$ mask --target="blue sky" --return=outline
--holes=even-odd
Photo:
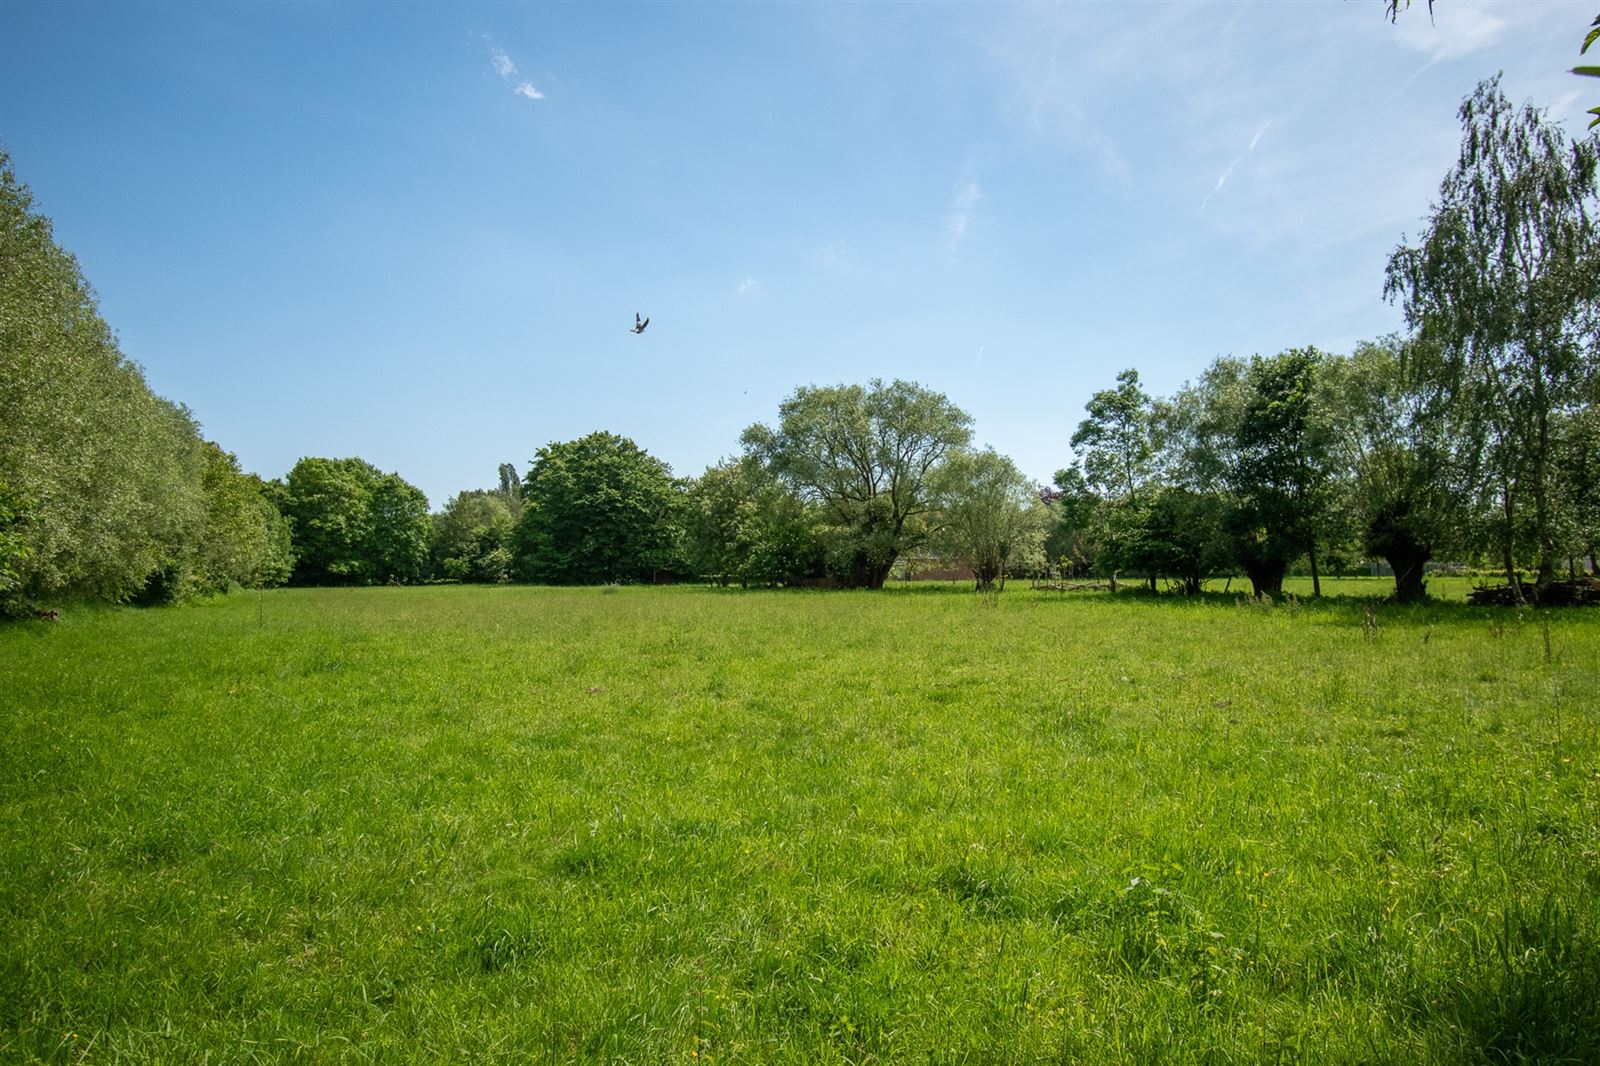
[[[1595,4],[1437,0],[1432,23],[1421,0],[1391,27],[1378,0],[1321,3],[989,5],[837,4],[438,5],[0,4],[0,143],[98,292],[103,313],[157,391],[191,406],[209,435],[263,476],[281,476],[301,455],[360,456],[419,485],[436,508],[458,489],[491,485],[500,461],[525,466],[539,446],[602,428],[628,436],[686,476],[737,450],[739,433],[800,385],[904,377],[940,390],[976,417],[976,434],[1043,482],[1071,458],[1067,442],[1089,395],[1134,365],[1154,393],[1170,393],[1220,354],[1269,353],[1305,343],[1340,352],[1401,325],[1381,296],[1383,263],[1403,234],[1416,234],[1459,145],[1458,104],[1481,78],[1503,70],[1507,95],[1546,107],[1576,135],[1600,91],[1569,73]],[[653,320],[642,337],[626,332],[637,310]]]

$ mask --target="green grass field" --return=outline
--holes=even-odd
[[[245,593],[187,609],[69,611],[60,622],[0,626],[0,1060],[214,1062],[256,1060],[735,1062],[1600,1062],[1600,611],[1510,612],[1448,604],[1365,609],[1385,583],[1350,578],[1334,600],[1263,607],[1220,595],[1198,602],[1010,589],[996,600],[947,586],[859,593],[449,587]]]

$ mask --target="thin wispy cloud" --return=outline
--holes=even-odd
[[[1441,5],[1434,9],[1430,18],[1428,11],[1417,9],[1402,13],[1393,26],[1394,36],[1400,44],[1429,55],[1431,63],[1463,57],[1491,47],[1498,43],[1507,28],[1506,20],[1480,5],[1466,4]]]
[[[1200,210],[1204,212],[1211,199],[1224,188],[1228,180],[1240,163],[1247,157],[1254,152],[1262,137],[1271,125],[1271,121],[1267,120],[1253,135],[1245,152],[1231,161],[1227,167],[1219,177],[1215,185],[1202,202]]]
[[[501,46],[491,44],[489,48],[489,57],[491,66],[495,74],[505,83],[510,86],[514,94],[530,100],[543,100],[545,95],[532,82],[524,78],[518,78],[519,71],[515,62]]]
[[[972,166],[970,162],[965,168],[953,191],[949,209],[945,217],[944,227],[948,252],[953,257],[959,250],[960,245],[969,229],[972,211],[982,197],[982,191],[977,179],[971,175]]]
[[[1174,100],[1182,100],[1195,84],[1213,81],[1219,67],[1179,49],[1154,65],[1149,60],[1151,41],[1190,40],[1196,36],[1188,24],[1216,25],[1215,9],[1194,10],[1198,5],[1141,5],[1141,18],[1134,20],[1109,5],[1067,4],[1015,6],[988,38],[987,51],[1003,85],[1002,113],[1025,129],[1037,142],[1062,146],[1091,161],[1104,173],[1120,177],[1132,172],[1131,150],[1136,155],[1150,114],[1137,97],[1168,83]]]
[[[761,286],[759,281],[752,276],[746,275],[740,281],[737,286],[737,292],[741,295],[745,295],[759,290]]]

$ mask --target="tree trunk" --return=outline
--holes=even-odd
[[[1281,597],[1284,577],[1287,567],[1286,562],[1274,559],[1245,564],[1245,568],[1256,597],[1268,596],[1276,598]]]
[[[1313,541],[1308,552],[1312,579],[1313,581],[1313,598],[1320,598],[1321,594],[1320,585],[1320,578],[1318,568],[1315,542]]]
[[[1505,527],[1502,539],[1503,562],[1508,583],[1518,604],[1524,602],[1519,578],[1516,572],[1512,551],[1512,545],[1514,533],[1514,507],[1509,484],[1502,484],[1503,513],[1505,520]]]
[[[1534,348],[1533,386],[1537,437],[1532,457],[1536,532],[1539,548],[1539,556],[1536,583],[1538,589],[1543,590],[1554,581],[1555,544],[1550,514],[1546,476],[1549,441],[1547,392],[1544,377],[1544,362],[1539,356],[1540,349]]]
[[[1401,549],[1392,549],[1385,557],[1394,572],[1395,582],[1395,597],[1398,602],[1405,603],[1421,602],[1426,599],[1425,564],[1430,554],[1421,548],[1408,551]]]

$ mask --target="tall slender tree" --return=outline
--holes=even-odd
[[[1501,91],[1498,77],[1482,82],[1460,108],[1463,136],[1458,162],[1446,178],[1420,245],[1398,247],[1388,262],[1385,294],[1400,303],[1419,340],[1417,373],[1440,386],[1446,401],[1459,411],[1467,439],[1474,440],[1487,482],[1494,486],[1504,519],[1500,539],[1508,580],[1515,586],[1514,539],[1521,511],[1528,508],[1541,587],[1554,579],[1560,487],[1554,455],[1556,424],[1591,392],[1600,357],[1600,242],[1596,136],[1571,142],[1560,126],[1534,107],[1515,108]]]

